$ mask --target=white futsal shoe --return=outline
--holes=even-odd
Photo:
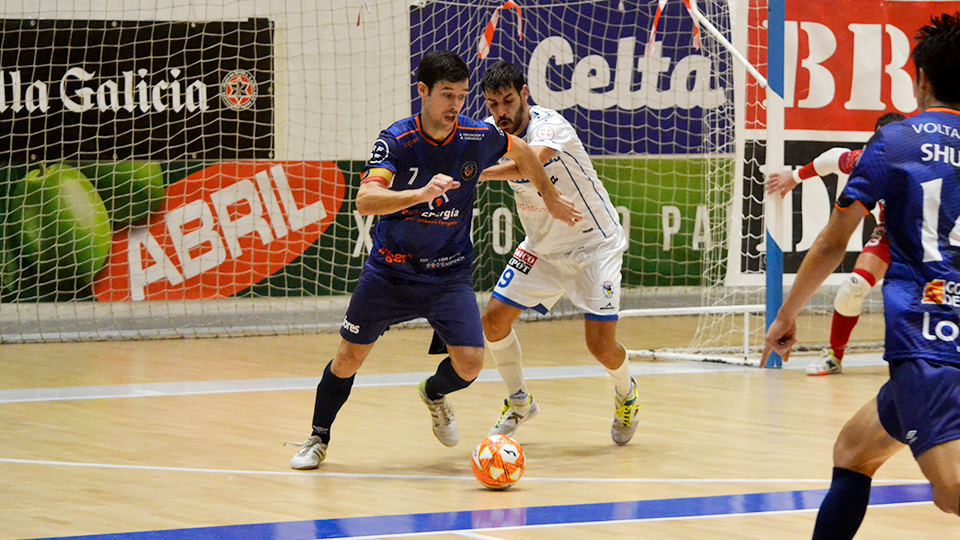
[[[319,436],[311,435],[307,440],[301,443],[285,443],[286,446],[298,446],[302,448],[297,453],[290,461],[290,465],[293,469],[302,470],[316,469],[325,458],[327,450],[328,444],[322,442]]]
[[[829,348],[822,352],[821,357],[807,366],[806,373],[809,376],[821,376],[842,373],[841,361],[835,357],[833,349]]]
[[[427,380],[425,379],[420,384],[418,388],[421,399],[427,406],[430,411],[432,418],[432,426],[433,432],[437,439],[445,446],[450,447],[457,445],[459,441],[458,426],[453,410],[445,395],[437,400],[432,400],[427,397],[425,389]]]

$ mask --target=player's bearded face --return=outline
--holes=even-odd
[[[489,91],[485,93],[485,98],[489,109],[498,127],[502,130],[510,134],[517,135],[523,124],[523,101],[514,88],[509,89],[502,89],[496,92]]]
[[[507,113],[496,118],[497,126],[507,133],[516,134],[522,122],[522,115],[519,105],[513,115]]]

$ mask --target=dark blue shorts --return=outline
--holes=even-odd
[[[447,346],[466,346],[482,348],[484,344],[480,314],[470,275],[451,276],[450,281],[439,283],[422,283],[389,277],[365,267],[350,301],[340,333],[345,340],[357,344],[372,344],[392,325],[422,317],[426,319]]]
[[[934,446],[960,438],[960,367],[923,360],[895,360],[889,362],[890,380],[881,387],[877,397],[879,418],[885,430],[895,439],[909,446],[915,458]]]

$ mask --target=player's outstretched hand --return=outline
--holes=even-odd
[[[781,197],[785,197],[797,184],[793,177],[792,171],[787,171],[775,172],[770,174],[766,182],[766,193],[771,194],[779,194]]]
[[[556,197],[544,197],[544,202],[548,210],[552,217],[572,227],[582,220],[583,216],[576,208],[571,200],[558,192]]]
[[[422,196],[420,202],[428,202],[436,198],[441,196],[449,190],[460,188],[460,182],[445,174],[436,174],[431,179],[429,183],[421,189]]]
[[[771,325],[764,337],[765,346],[759,367],[764,368],[772,351],[779,354],[784,362],[787,362],[793,346],[796,342],[796,335],[797,327],[795,321],[787,321],[783,320],[778,317]]]

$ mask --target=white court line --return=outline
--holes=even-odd
[[[314,390],[319,382],[319,376],[304,378],[236,380],[222,381],[198,381],[98,386],[0,390],[0,404],[13,403],[100,399],[157,397],[275,391]],[[636,376],[741,371],[748,368],[736,366],[706,365],[693,363],[631,364],[631,373]],[[589,366],[531,368],[525,369],[525,379],[532,380],[570,379],[608,376],[603,368],[600,364]],[[353,388],[399,386],[414,386],[433,372],[374,375],[357,375]],[[481,371],[476,382],[500,382],[501,378],[495,368]]]
[[[263,476],[289,476],[294,477],[313,476],[339,478],[390,480],[438,480],[477,481],[471,476],[416,475],[349,473],[298,471],[263,471],[153,466],[120,464],[94,463],[6,458],[0,458],[0,463],[47,466],[164,472]],[[680,479],[630,478],[572,478],[523,476],[524,482],[631,483],[654,484],[754,484],[758,483],[767,484],[794,483],[829,484],[830,479],[773,479],[748,479],[740,478],[720,479],[702,478]],[[926,482],[915,479],[875,479],[874,484],[918,484]]]
[[[462,531],[453,533],[456,536],[462,536],[467,538],[471,538],[477,540],[503,540],[502,538],[483,535],[472,532]]]
[[[499,532],[503,531],[579,527],[591,527],[639,523],[662,522],[671,522],[743,517],[770,516],[809,513],[818,512],[819,508],[809,508],[811,509],[766,511],[686,516],[648,518],[564,523],[557,523],[534,525],[524,525],[471,529],[472,532]],[[379,534],[371,536],[350,536],[349,540],[370,540],[386,538],[405,538],[435,536],[447,534],[463,534],[463,530],[445,530],[415,533]],[[932,505],[932,502],[909,502],[888,504],[868,505],[873,508],[881,507],[888,508],[924,505]]]
[[[277,391],[311,390],[315,388],[319,380],[318,376],[301,378],[236,380],[220,381],[197,381],[98,386],[0,390],[0,404],[31,402],[155,397]],[[732,372],[740,372],[758,369],[754,367],[695,362],[666,362],[660,363],[632,362],[630,366],[631,375],[639,377],[648,376]],[[532,380],[572,379],[607,376],[605,370],[599,364],[586,366],[568,366],[525,369],[525,379]],[[433,372],[374,375],[357,375],[354,387],[414,386]],[[879,354],[857,355],[849,354],[845,358],[845,367],[851,368],[884,365]],[[496,370],[488,369],[481,372],[476,382],[499,382],[501,378]],[[805,357],[797,357],[784,369],[797,370],[806,368]]]

